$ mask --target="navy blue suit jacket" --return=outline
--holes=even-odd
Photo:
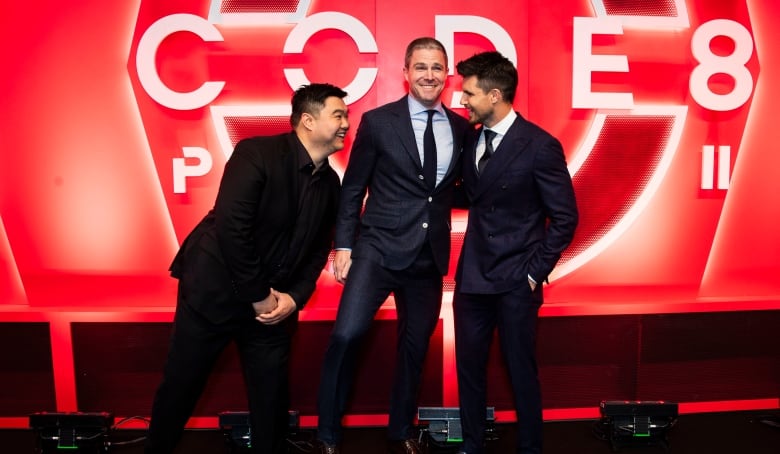
[[[571,242],[578,220],[578,213],[571,179],[560,142],[547,132],[519,115],[505,135],[481,175],[477,175],[475,161],[477,140],[481,130],[474,132],[464,150],[462,175],[464,188],[469,204],[468,224],[456,274],[456,280],[459,292],[485,294],[503,293],[528,284],[528,274],[541,285],[555,266],[562,252]]]
[[[422,167],[409,112],[407,96],[369,111],[362,116],[342,183],[342,190],[336,226],[335,248],[352,248],[352,258],[368,258],[389,269],[398,270],[408,267],[418,255],[426,238],[430,238],[431,246],[437,267],[443,275],[447,273],[450,251],[451,212],[454,182],[459,175],[460,155],[469,125],[463,117],[445,108],[452,130],[454,146],[451,163],[442,181],[432,191],[422,177]],[[361,212],[367,190],[369,195]]]

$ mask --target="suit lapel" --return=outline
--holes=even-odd
[[[406,96],[395,103],[391,110],[394,115],[392,119],[392,126],[399,136],[402,144],[406,152],[417,166],[419,171],[422,172],[422,165],[413,128],[412,127],[407,98]]]
[[[456,122],[454,116],[459,115],[444,107],[444,110],[449,120],[453,141],[453,146],[452,155],[449,166],[445,174],[445,178],[452,173],[459,162],[459,158],[464,144],[462,143],[463,131],[456,128]]]
[[[473,197],[476,198],[489,189],[491,186],[499,181],[499,177],[510,167],[510,163],[521,156],[527,145],[530,139],[524,133],[526,126],[524,121],[518,113],[518,116],[508,130],[481,175],[476,175],[475,165],[476,155],[476,140],[473,148],[470,152],[470,163],[471,171],[478,179],[478,183]]]
[[[478,129],[474,129],[468,133],[466,140],[464,144],[461,167],[464,183],[470,198],[473,198],[479,184],[478,177],[476,170],[476,148],[479,136],[481,134],[482,128]]]
[[[416,140],[412,126],[407,97],[405,96],[393,104],[391,111],[393,115],[391,122],[393,128],[397,133],[406,152],[415,164],[418,172],[422,172],[422,164]],[[452,173],[459,162],[459,156],[464,144],[462,141],[463,131],[456,128],[456,123],[453,119],[457,114],[443,106],[443,109],[448,118],[451,128],[453,140],[453,145],[452,156],[445,178]]]

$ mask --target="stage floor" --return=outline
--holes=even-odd
[[[676,425],[668,433],[669,451],[678,454],[777,454],[780,450],[780,411],[775,411],[705,413],[680,415]],[[611,445],[594,434],[595,420],[545,422],[545,454],[594,454],[614,452]],[[384,427],[347,428],[342,449],[343,454],[372,454],[385,452],[385,432]],[[211,454],[228,453],[222,434],[217,430],[187,430],[176,454]],[[0,433],[0,445],[6,453],[34,453],[35,439],[32,431],[24,429],[2,429]],[[142,453],[144,430],[116,430],[108,437],[112,445],[108,452],[125,454]],[[496,428],[497,439],[490,442],[489,454],[512,454],[514,447],[514,436],[512,425],[500,424]],[[290,454],[307,453],[310,446],[307,441],[314,433],[308,429],[302,429],[295,439],[299,443],[290,449]],[[633,453],[658,453],[667,452],[662,446],[633,445],[620,448],[618,452]],[[430,454],[453,452],[448,449],[432,450]]]

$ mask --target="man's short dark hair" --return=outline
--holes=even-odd
[[[420,37],[410,42],[406,49],[404,67],[408,69],[413,52],[418,49],[440,50],[444,55],[445,61],[445,66],[448,62],[448,58],[446,50],[441,42],[431,37]]]
[[[516,89],[518,82],[518,73],[511,61],[498,52],[494,51],[489,51],[476,54],[469,58],[460,62],[455,66],[458,74],[465,78],[473,76],[477,77],[477,86],[486,93],[493,89],[498,89],[502,94],[503,98],[511,104],[514,100]]]
[[[313,83],[308,85],[303,85],[294,92],[291,102],[292,106],[292,111],[290,121],[293,128],[296,128],[301,118],[303,113],[308,113],[314,116],[318,115],[324,106],[328,97],[337,97],[342,99],[347,96],[346,92],[340,88],[331,84],[325,83]]]

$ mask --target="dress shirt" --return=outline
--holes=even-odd
[[[493,130],[496,134],[493,140],[493,153],[495,154],[503,138],[517,117],[516,112],[510,111],[504,118],[492,127],[487,129]],[[484,133],[481,133],[477,143],[475,165],[478,163],[484,153],[485,148]]]
[[[274,276],[273,281],[282,281],[288,278],[289,274],[296,268],[303,258],[303,251],[307,251],[320,232],[323,215],[321,208],[327,206],[327,200],[334,197],[337,201],[339,186],[330,186],[330,180],[323,177],[330,168],[327,158],[320,168],[315,171],[315,166],[304,146],[293,133],[294,148],[297,158],[299,197],[297,211],[297,220],[283,258],[277,262],[281,264],[278,274]]]
[[[424,163],[424,132],[426,128],[428,116],[427,110],[434,109],[436,112],[433,116],[433,130],[436,144],[437,154],[436,185],[442,180],[448,169],[452,158],[453,148],[453,142],[452,131],[447,117],[440,103],[433,107],[425,107],[421,103],[411,96],[408,96],[409,109],[421,163]]]

